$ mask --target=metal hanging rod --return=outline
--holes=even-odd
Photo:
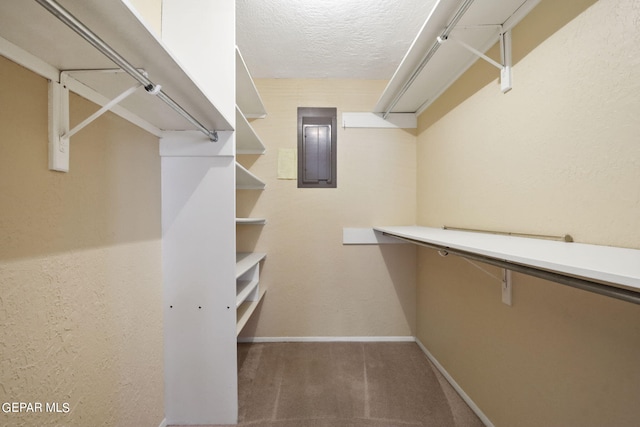
[[[408,90],[429,61],[440,47],[441,43],[436,40],[434,43],[424,56],[419,64],[414,70],[408,80],[404,84],[401,89],[396,95],[387,109],[387,111],[383,114],[383,118],[386,120],[389,115],[401,98]],[[449,35],[474,1],[475,0],[465,0],[461,6],[459,7],[451,20],[437,38],[445,40],[449,37]]]
[[[501,259],[493,258],[444,246],[422,242],[422,241],[399,236],[391,233],[383,232],[383,234],[421,246],[451,254],[503,268],[546,280],[609,297],[640,305],[640,292],[629,290],[592,281],[545,270],[516,263]]]
[[[446,226],[446,225],[442,227],[445,230],[463,231],[472,232],[493,234],[513,236],[526,237],[537,238],[551,240],[558,240],[566,242],[574,242],[574,241],[571,235],[567,234],[561,236],[547,235],[525,233],[507,232],[488,230]]]
[[[213,142],[218,140],[217,131],[208,129],[189,113],[162,91],[161,85],[155,84],[147,77],[126,60],[81,22],[54,0],[35,0],[44,8],[78,34],[138,82],[143,85],[145,90],[149,93],[158,97],[181,116],[195,126]]]

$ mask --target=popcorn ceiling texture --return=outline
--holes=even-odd
[[[69,404],[69,413],[0,413],[0,426],[156,426],[163,420],[163,382],[161,293],[160,170],[156,138],[110,114],[104,115],[72,138],[70,170],[68,174],[47,171],[47,81],[0,57],[0,208],[0,402],[32,402]],[[97,108],[79,97],[71,96],[72,126]]]
[[[368,0],[344,0],[314,1],[310,0],[266,1],[238,0],[236,4],[237,28],[237,43],[254,78],[338,78],[361,79],[390,79],[435,4],[435,0]]]

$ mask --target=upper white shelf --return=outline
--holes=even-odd
[[[265,150],[265,146],[259,137],[255,132],[240,110],[236,106],[236,154],[264,154]]]
[[[266,110],[248,69],[237,47],[236,48],[236,102],[243,115],[248,118],[264,118],[266,115]]]
[[[481,255],[491,258],[510,262],[558,273],[604,283],[638,292],[640,291],[640,250],[614,247],[509,236],[414,226],[398,226],[396,227],[374,227],[377,231],[426,243]]]
[[[491,0],[481,1],[439,0],[432,11],[374,108],[375,113],[421,113],[474,63],[478,59],[477,55],[451,40],[458,40],[483,53],[497,42],[502,31],[507,31],[517,24],[541,0]],[[440,45],[437,39],[446,29],[463,6],[470,4],[448,36],[450,41]]]
[[[60,4],[130,63],[147,72],[150,80],[162,86],[164,92],[206,127],[217,130],[233,130],[232,123],[219,112],[213,99],[208,98],[163,44],[140,19],[135,11],[129,7],[128,2],[117,0],[59,0]],[[0,6],[0,37],[44,62],[57,70],[97,70],[117,68],[115,64],[41,6],[34,1],[1,1]],[[119,104],[124,108],[161,130],[193,130],[194,126],[161,101],[141,89]],[[114,98],[136,82],[125,73],[79,73],[73,77],[108,98]]]

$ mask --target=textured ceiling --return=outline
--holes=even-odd
[[[237,44],[253,77],[258,78],[333,78],[390,79],[428,16],[436,0],[236,0],[237,26]]]

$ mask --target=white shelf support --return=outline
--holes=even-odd
[[[69,129],[69,90],[59,83],[50,80],[49,84],[48,105],[48,123],[49,145],[49,169],[64,172],[68,172],[69,168],[69,139],[60,137],[62,135],[67,134]]]
[[[512,304],[512,281],[511,277],[512,277],[511,270],[506,269],[502,269],[503,276],[502,281],[502,302],[510,307]]]
[[[64,172],[69,172],[69,161],[70,139],[71,137],[132,94],[143,84],[137,84],[126,90],[104,105],[98,110],[73,128],[69,130],[69,90],[66,84],[68,77],[67,72],[61,72],[60,83],[50,81],[49,86],[49,169]]]
[[[60,137],[63,139],[69,139],[78,132],[91,123],[99,117],[108,111],[113,107],[132,94],[143,85],[137,84],[126,90],[119,95],[117,97],[110,101],[90,116],[72,129],[67,132]]]
[[[462,257],[463,260],[495,279],[501,282],[502,302],[510,307],[512,304],[512,274],[511,270],[502,267],[502,277],[498,277],[473,261],[466,258]],[[447,256],[449,253],[445,250],[441,250],[437,252],[442,256]]]
[[[503,65],[501,69],[500,81],[501,83],[501,90],[504,94],[512,89],[512,53],[511,30],[501,32],[500,37],[501,58]]]
[[[441,37],[437,37],[438,43],[443,44],[448,41],[451,41],[463,47],[500,70],[501,92],[506,93],[512,89],[512,73],[511,36],[511,30],[507,31],[501,31],[499,38],[500,42],[500,50],[502,63],[497,62],[480,51],[460,40],[449,37],[445,38]]]

